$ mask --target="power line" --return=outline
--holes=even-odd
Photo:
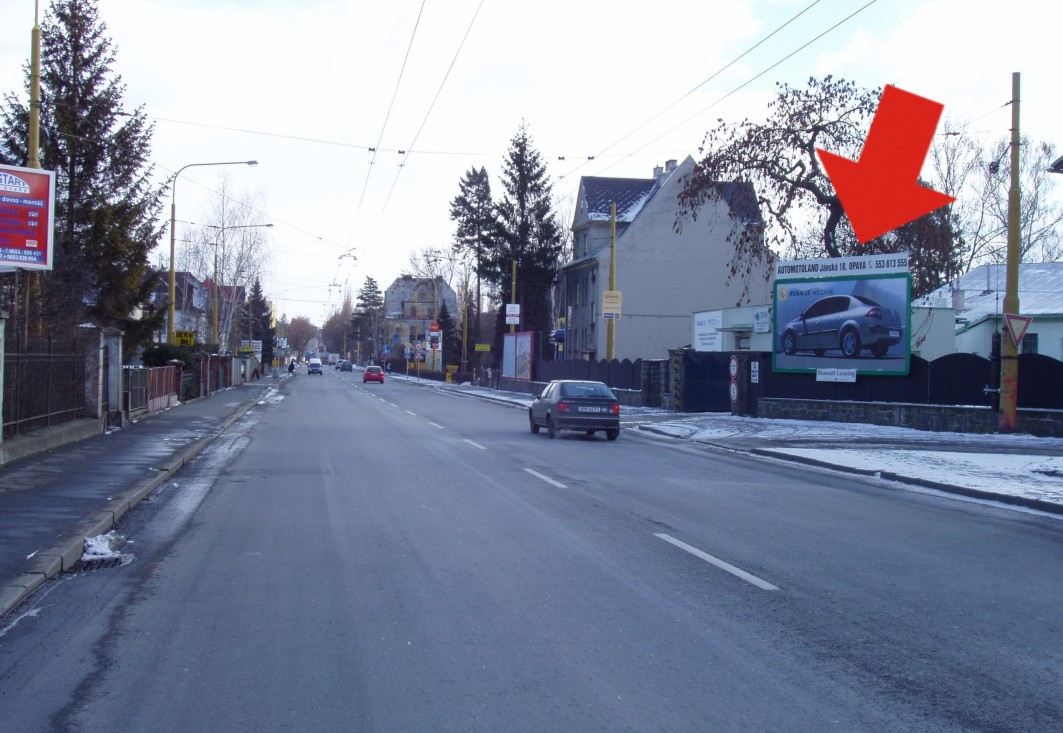
[[[413,29],[403,62],[393,92],[392,96],[378,139],[376,148],[374,147],[365,182],[359,202],[358,211],[360,212],[368,185],[373,165],[376,158],[376,149],[382,141],[385,130],[392,111],[416,35],[419,24],[424,8],[426,0],[422,1]]]

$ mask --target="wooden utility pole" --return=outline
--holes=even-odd
[[[1020,311],[1018,287],[1021,252],[1020,241],[1020,200],[1019,177],[1020,139],[1019,121],[1020,107],[1020,73],[1014,72],[1012,76],[1012,92],[1011,163],[1008,208],[1008,226],[1006,284],[1003,306],[1004,320],[1006,324],[1008,315],[1018,315]],[[999,428],[1001,432],[1014,432],[1017,428],[1018,362],[1018,347],[1009,329],[1005,326],[1001,364]]]

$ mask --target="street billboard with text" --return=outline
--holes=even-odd
[[[52,270],[53,266],[55,175],[52,171],[4,165],[0,165],[0,270],[9,271],[14,269],[33,270]]]
[[[774,342],[773,365],[774,371],[836,374],[842,370],[865,374],[907,375],[910,363],[910,303],[911,281],[907,253],[777,263],[773,293]]]

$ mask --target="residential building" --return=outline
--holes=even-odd
[[[208,284],[201,281],[190,272],[178,271],[174,273],[175,279],[175,304],[174,313],[175,331],[194,331],[197,335],[196,339],[200,344],[209,341],[211,336],[210,307],[211,292]],[[163,309],[168,308],[169,294],[169,271],[160,271],[159,284],[151,294],[149,304],[153,307]],[[160,333],[160,340],[166,340],[166,325]]]
[[[402,274],[384,292],[385,325],[385,341],[394,350],[417,343],[425,343],[431,323],[437,321],[440,309],[445,304],[450,315],[457,324],[460,320],[456,293],[442,277],[423,278]]]
[[[751,183],[719,183],[720,200],[703,204],[696,218],[679,220],[678,197],[696,163],[689,155],[681,164],[671,159],[648,179],[587,177],[581,179],[573,223],[573,259],[561,268],[559,274],[565,320],[565,358],[606,358],[607,321],[603,318],[603,293],[608,290],[611,256],[611,204],[616,203],[615,290],[620,292],[621,314],[615,322],[614,359],[663,358],[669,349],[690,343],[690,315],[700,309],[732,307],[744,303],[762,303],[770,300],[767,266],[745,275],[731,276],[735,237],[746,227],[754,229],[754,236],[762,236],[763,226]]]
[[[916,301],[915,305],[943,307],[950,306],[955,314],[955,351],[990,357],[992,332],[1005,329],[1003,318],[1003,302],[1006,286],[1006,264],[985,264],[974,268],[951,283]],[[1018,279],[1019,314],[1032,318],[1019,347],[1019,353],[1038,353],[1063,361],[1063,262],[1023,263],[1019,266]]]

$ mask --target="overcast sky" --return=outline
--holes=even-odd
[[[356,293],[368,275],[385,288],[408,267],[410,253],[428,246],[448,247],[454,233],[448,210],[462,174],[471,167],[487,167],[497,196],[503,156],[523,119],[569,212],[582,174],[648,178],[656,164],[696,154],[704,132],[718,120],[761,119],[776,82],[795,84],[830,73],[872,88],[889,83],[942,103],[946,115],[969,120],[987,142],[1009,135],[1012,71],[1022,72],[1022,132],[1060,146],[1063,96],[1060,86],[1061,5],[1037,0],[759,0],[719,2],[599,0],[389,0],[385,2],[321,0],[99,0],[100,13],[117,48],[116,70],[127,85],[126,106],[142,105],[155,122],[154,157],[160,182],[188,163],[256,159],[260,166],[198,167],[183,172],[176,188],[178,220],[203,221],[207,201],[225,171],[235,192],[258,197],[273,253],[262,284],[280,314],[306,316],[320,325],[339,306],[345,287]],[[6,0],[0,31],[0,91],[22,91],[22,66],[28,58],[35,0]],[[170,244],[166,234],[151,261],[166,266]],[[800,18],[763,40],[803,10]]]

